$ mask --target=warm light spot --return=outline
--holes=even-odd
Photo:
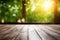
[[[21,20],[19,19],[16,21],[19,23],[21,23]]]
[[[4,23],[4,19],[2,19],[2,23]]]
[[[25,21],[25,19],[23,17],[22,20],[23,24]]]
[[[33,5],[31,11],[34,11],[36,7],[36,6]]]
[[[42,5],[42,7],[46,10],[52,9],[51,8],[53,4],[53,1],[47,0],[49,1],[45,0]]]

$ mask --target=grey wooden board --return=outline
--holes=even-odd
[[[25,24],[27,25],[0,25],[0,40],[60,40],[60,25],[29,25]]]

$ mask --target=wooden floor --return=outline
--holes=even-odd
[[[0,40],[60,40],[60,25],[0,25]]]

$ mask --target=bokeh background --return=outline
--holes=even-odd
[[[22,20],[24,23],[54,23],[55,21],[57,19],[58,22],[60,22],[60,0],[56,0],[57,2],[55,2],[55,0],[0,0],[0,23],[22,23]],[[55,5],[56,5],[56,9],[55,9]],[[57,15],[54,15],[56,13]],[[23,20],[22,18],[24,18]],[[57,3],[55,4],[55,3]],[[23,7],[24,6],[24,7]],[[54,9],[55,9],[55,10]],[[55,12],[56,11],[56,12]],[[25,15],[24,14],[25,14]],[[56,17],[57,16],[57,17]]]

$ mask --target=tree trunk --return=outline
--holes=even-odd
[[[26,9],[25,8],[26,0],[22,0],[22,22],[25,22],[26,18]]]
[[[54,23],[58,23],[58,19],[57,8],[57,1],[59,0],[53,0],[55,1],[54,4]]]

